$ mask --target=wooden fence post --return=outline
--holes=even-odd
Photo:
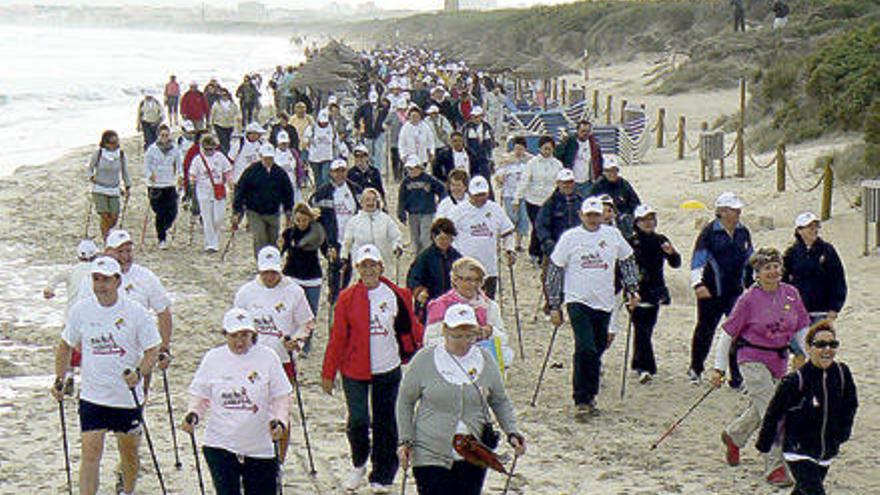
[[[833,170],[832,168],[833,158],[829,157],[826,162],[824,172],[822,197],[821,212],[820,217],[823,222],[831,218],[832,204],[831,206],[833,186]]]
[[[611,125],[613,96],[610,93],[607,97],[606,107],[605,111],[605,115],[606,125]]]
[[[708,130],[708,123],[704,121],[701,124],[700,147],[699,151],[700,165],[701,170],[700,171],[701,182],[705,182],[714,178],[713,175],[715,174],[707,174],[711,164],[711,160],[707,159],[706,154],[702,148],[703,141],[702,137]]]
[[[568,102],[567,89],[567,80],[563,79],[562,82],[561,95],[561,99],[563,106],[567,106]]]
[[[628,102],[625,98],[621,100],[620,115],[620,121],[618,121],[622,124],[625,123],[625,113]]]
[[[786,158],[785,154],[786,150],[785,143],[781,141],[777,144],[776,155],[776,186],[777,192],[784,192],[786,189]]]
[[[663,148],[665,145],[665,135],[664,137],[665,129],[665,116],[666,112],[665,108],[660,108],[658,111],[657,133],[656,138],[656,144],[657,148]]]
[[[593,119],[597,119],[599,115],[599,90],[597,89],[593,91],[593,98],[592,102],[593,110]]]
[[[678,127],[678,142],[677,159],[681,160],[684,159],[686,140],[685,132],[686,120],[684,116],[680,116]]]
[[[745,78],[740,78],[740,117],[737,132],[737,162],[736,177],[745,177],[745,160],[744,137],[745,114],[746,98],[746,83]]]

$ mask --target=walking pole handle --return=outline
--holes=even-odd
[[[199,424],[199,420],[198,415],[194,412],[190,412],[184,417],[185,422],[193,426],[195,426]]]

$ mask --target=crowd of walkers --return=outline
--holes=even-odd
[[[261,77],[248,74],[233,94],[212,79],[202,93],[194,81],[183,95],[173,75],[164,88],[167,123],[162,105],[149,92],[138,106],[137,121],[144,140],[144,177],[160,250],[170,247],[181,194],[193,225],[201,223],[206,257],[222,250],[245,222],[251,235],[257,276],[243,284],[219,324],[226,343],[205,353],[189,388],[191,399],[180,428],[190,434],[204,421],[203,456],[218,494],[276,493],[288,444],[294,390],[301,415],[297,361],[311,354],[323,286],[331,312],[321,378],[323,392],[333,394],[341,374],[351,466],[341,485],[350,492],[368,483],[374,493],[390,493],[398,470],[411,468],[419,494],[481,494],[487,468],[500,467],[495,419],[518,458],[527,448],[503,380],[515,356],[497,299],[505,271],[515,283],[514,267],[522,251],[541,280],[544,309],[556,330],[568,319],[574,335],[572,386],[575,420],[587,423],[598,413],[603,354],[621,331],[635,330],[630,368],[645,385],[659,372],[652,342],[661,306],[671,304],[664,267],[680,268],[683,256],[659,229],[659,212],[640,199],[618,156],[602,153],[587,119],[578,121],[569,137],[540,136],[536,150],[505,128],[506,84],[424,49],[399,48],[361,53],[363,75],[352,92],[300,90],[293,68],[276,70],[266,87],[274,93],[274,115],[261,120]],[[794,242],[786,251],[755,246],[740,216],[745,204],[735,193],[725,192],[714,201],[715,216],[697,236],[691,258],[691,281],[698,305],[687,378],[701,385],[713,340],[717,351],[708,382],[719,388],[726,377],[746,394],[749,407],[720,433],[727,463],[736,465],[751,434],[759,430],[758,450],[767,453],[765,480],[776,485],[796,483],[795,494],[819,494],[831,459],[849,435],[858,402],[848,367],[833,360],[839,343],[834,323],[848,292],[842,262],[831,244],[819,237],[820,220],[809,211],[796,217]],[[79,409],[82,427],[81,493],[95,495],[105,432],[117,434],[120,452],[120,493],[134,493],[140,431],[149,437],[142,413],[154,367],[164,374],[172,358],[171,302],[157,275],[133,261],[134,238],[119,225],[132,192],[131,170],[116,132],[106,130],[87,168],[105,252],[88,240],[78,247],[79,264],[44,290],[46,298],[66,279],[69,308],[56,357],[56,399],[70,393],[70,367],[81,366]],[[401,258],[406,251],[414,259],[401,278]],[[388,212],[393,182],[397,189],[396,212]],[[786,375],[792,354],[796,371]],[[342,111],[346,98],[356,104]]]

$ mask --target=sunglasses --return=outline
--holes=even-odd
[[[840,346],[840,342],[837,340],[826,341],[814,341],[811,345],[816,348],[822,349],[823,348],[829,347],[832,349],[836,349]]]

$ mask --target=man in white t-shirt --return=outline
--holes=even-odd
[[[160,369],[167,369],[171,360],[171,342],[173,327],[173,322],[171,308],[171,300],[160,280],[151,270],[134,262],[133,249],[133,241],[126,230],[116,229],[109,233],[106,241],[105,254],[115,259],[121,267],[122,277],[120,288],[120,292],[129,298],[137,302],[155,314],[161,339],[160,356],[158,365]],[[148,378],[145,382],[148,391],[150,382]],[[90,294],[91,290],[84,290],[83,294]]]
[[[63,383],[73,348],[82,352],[82,386],[79,398],[79,412],[82,435],[82,453],[79,482],[81,495],[95,495],[98,491],[100,465],[106,431],[116,433],[125,495],[134,494],[139,464],[138,451],[140,436],[141,412],[138,406],[144,402],[144,379],[149,376],[158,358],[161,339],[153,319],[145,308],[119,290],[123,279],[120,264],[110,256],[96,258],[91,271],[92,289],[95,297],[83,298],[72,307],[55,354],[55,384],[52,391],[56,400],[63,400]],[[137,405],[131,393],[132,388],[137,396]],[[126,374],[127,369],[135,372]]]
[[[244,284],[235,295],[234,306],[248,310],[253,317],[260,344],[274,350],[283,364],[288,376],[291,380],[296,369],[290,359],[290,353],[299,349],[300,343],[310,337],[315,325],[314,316],[309,306],[303,289],[291,279],[282,275],[281,254],[275,246],[267,246],[262,248],[258,254],[257,266],[259,273],[256,278]]]
[[[454,246],[463,256],[470,256],[480,261],[486,270],[486,274],[483,289],[487,296],[494,299],[498,280],[498,269],[497,248],[499,241],[507,256],[507,263],[511,266],[515,263],[516,257],[513,240],[514,225],[501,207],[489,198],[489,183],[483,176],[475,176],[470,180],[468,201],[461,202],[449,213],[448,218],[453,221],[458,232]]]
[[[590,197],[583,202],[580,213],[582,224],[563,233],[551,254],[546,277],[546,287],[552,322],[556,327],[562,323],[561,304],[566,304],[575,339],[573,383],[576,420],[583,422],[596,413],[595,397],[598,393],[602,354],[614,339],[614,334],[609,332],[609,321],[615,302],[615,270],[619,264],[630,312],[638,302],[638,270],[632,248],[616,228],[602,224],[603,205],[599,199]]]

